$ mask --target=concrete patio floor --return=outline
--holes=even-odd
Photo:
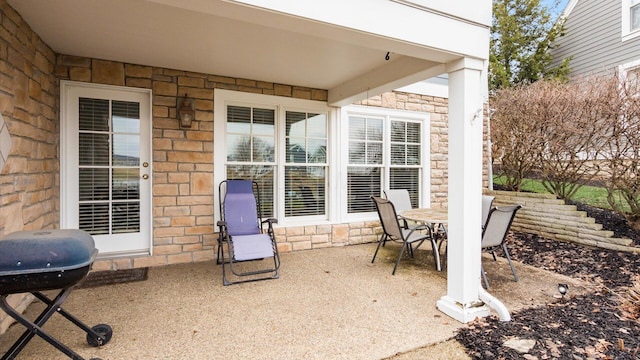
[[[466,358],[462,350],[444,342],[454,336],[457,329],[464,325],[436,310],[436,301],[446,293],[446,272],[436,272],[428,244],[416,252],[415,259],[402,259],[395,276],[390,275],[399,247],[390,243],[380,253],[374,264],[370,262],[376,244],[366,244],[282,254],[281,279],[223,287],[220,268],[214,262],[174,265],[149,269],[148,280],[143,281],[74,290],[62,307],[90,326],[105,322],[113,327],[113,339],[101,348],[90,347],[83,332],[57,313],[45,324],[44,329],[85,358],[118,359],[340,359],[445,359]],[[585,290],[586,285],[579,281],[516,263],[520,282],[514,282],[506,261],[495,262],[487,256],[484,261],[491,287],[489,292],[505,303],[511,311],[554,302],[558,282],[569,283],[574,294]],[[19,355],[17,359],[66,359],[63,354],[36,336]],[[0,354],[4,353],[24,330],[23,326],[15,324],[0,339]],[[25,312],[32,320],[44,306],[35,301]]]

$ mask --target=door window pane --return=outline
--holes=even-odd
[[[105,133],[101,134],[97,133],[79,133],[79,164],[86,166],[105,166],[109,165],[110,151],[109,135]]]
[[[139,168],[115,168],[113,171],[112,178],[113,186],[112,184],[113,191],[112,198],[115,200],[139,200],[140,174]]]
[[[140,231],[140,219],[139,202],[112,202],[113,234],[136,232]]]
[[[139,194],[140,180],[140,105],[136,102],[113,101],[101,99],[79,98],[79,149],[78,189],[79,197],[79,227],[93,235],[123,233],[140,231],[140,198]]]
[[[139,104],[135,102],[113,101],[112,105],[113,131],[119,133],[129,133],[140,134],[140,111]]]
[[[105,201],[109,199],[109,170],[106,168],[79,168],[79,201]]]
[[[139,166],[140,140],[140,135],[116,134],[115,132],[112,136],[114,149],[112,163],[115,166]]]
[[[100,131],[104,132],[109,130],[109,101],[102,99],[80,98],[79,101],[79,131]]]
[[[100,235],[109,234],[109,203],[87,203],[79,205],[79,227],[80,229],[88,232],[93,235]]]

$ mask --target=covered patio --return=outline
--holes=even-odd
[[[95,270],[114,270],[210,261],[214,253],[218,200],[214,190],[235,163],[226,142],[236,134],[228,130],[234,119],[228,115],[231,108],[267,110],[273,113],[265,143],[273,142],[273,156],[248,164],[259,167],[266,164],[276,172],[269,180],[283,253],[314,249],[312,257],[322,259],[324,249],[375,241],[376,215],[372,209],[352,209],[348,172],[350,154],[344,136],[351,117],[341,112],[346,106],[440,75],[448,76],[447,102],[411,103],[394,119],[386,120],[385,126],[410,112],[425,118],[405,120],[430,129],[436,120],[446,124],[446,129],[421,132],[420,151],[405,157],[421,158],[420,174],[414,177],[420,200],[417,206],[449,208],[447,285],[434,289],[426,278],[411,282],[432,290],[419,306],[435,308],[463,323],[489,314],[490,309],[477,301],[480,284],[480,209],[483,178],[483,134],[491,2],[487,0],[450,3],[426,0],[360,1],[346,3],[338,0],[306,3],[253,0],[123,0],[106,2],[73,0],[0,0],[2,15],[2,117],[0,121],[1,151],[0,235],[22,230],[79,228],[91,230],[101,252],[94,266]],[[324,119],[320,135],[303,137],[301,141],[323,143],[322,160],[299,163],[287,157],[286,110],[310,119],[320,114]],[[287,169],[299,167],[319,170],[321,206],[305,217],[288,208]],[[130,153],[119,154],[108,146],[110,140],[92,142],[87,134],[100,133],[96,138],[110,139],[113,104],[131,106],[137,131],[117,133]],[[176,117],[185,94],[193,100],[194,115],[192,127],[182,128]],[[105,117],[97,116],[79,129],[79,111],[95,105],[106,103]],[[389,161],[377,172],[376,191],[390,188]],[[131,308],[158,309],[139,300]],[[219,289],[204,299],[228,295]],[[91,190],[105,189],[107,201]],[[371,159],[387,157],[381,148]],[[358,200],[367,204],[370,196],[368,192]],[[431,139],[447,138],[436,146]],[[90,172],[119,175],[94,176]]]
[[[57,313],[43,328],[86,358],[119,359],[217,359],[240,358],[263,359],[385,359],[466,359],[465,351],[453,342],[446,343],[463,324],[446,316],[436,309],[435,303],[447,287],[446,272],[435,272],[428,245],[417,251],[415,259],[404,259],[395,276],[390,275],[397,252],[397,244],[387,244],[374,263],[370,263],[375,243],[282,254],[283,265],[280,279],[223,287],[220,267],[211,262],[173,265],[149,269],[148,280],[75,290],[63,307],[90,325],[106,323],[113,327],[113,339],[102,348],[92,348],[85,342],[85,334]],[[492,293],[502,299],[511,310],[544,305],[557,301],[557,283],[568,283],[574,295],[583,292],[586,285],[576,280],[517,263],[520,282],[514,282],[505,259],[493,262],[489,255],[484,263],[490,279]],[[21,357],[39,359],[65,359],[62,354],[37,337],[21,352]],[[1,354],[25,328],[16,324],[0,339]],[[42,306],[34,302],[27,311],[27,316],[33,315]]]

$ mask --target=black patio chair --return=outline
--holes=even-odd
[[[436,265],[436,269],[440,269],[440,261],[436,241],[432,234],[432,229],[426,225],[420,225],[407,229],[403,229],[400,225],[394,205],[390,200],[377,197],[371,197],[375,204],[378,212],[381,224],[383,228],[384,236],[379,239],[377,247],[371,262],[374,262],[381,245],[386,241],[390,240],[403,243],[391,275],[395,275],[397,267],[406,250],[410,257],[413,257],[413,251],[419,247],[423,242],[427,240],[431,241],[434,259]],[[415,249],[412,245],[417,242]]]
[[[505,241],[507,237],[509,230],[517,211],[523,206],[519,205],[511,205],[513,206],[495,207],[489,211],[487,221],[482,232],[482,242],[481,249],[490,251],[493,257],[496,262],[495,250],[502,249],[507,259],[510,266],[516,282],[519,280],[510,257]],[[481,264],[481,272],[487,290],[489,287],[487,276]]]

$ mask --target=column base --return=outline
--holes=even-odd
[[[490,308],[479,301],[477,306],[463,307],[463,305],[448,296],[443,296],[437,302],[437,308],[444,313],[449,316],[462,323],[467,323],[474,320],[479,317],[485,317],[490,315]]]

